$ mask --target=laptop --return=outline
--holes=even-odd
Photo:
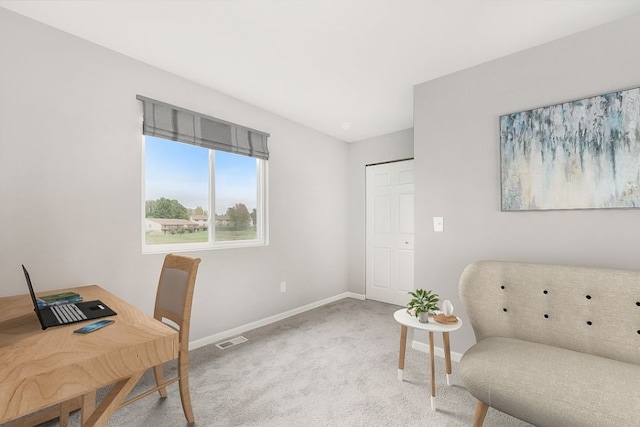
[[[43,330],[49,327],[66,325],[109,316],[118,314],[112,310],[105,304],[98,300],[68,304],[44,307],[40,308],[37,303],[36,297],[29,274],[23,264],[22,267],[34,307],[34,308]]]

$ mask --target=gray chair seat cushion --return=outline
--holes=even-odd
[[[583,426],[640,426],[640,366],[588,354],[511,338],[488,337],[476,344],[464,354],[460,364],[460,374],[467,390],[477,398],[492,407],[538,426]]]

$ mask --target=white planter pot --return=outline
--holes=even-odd
[[[427,312],[420,312],[418,316],[418,321],[422,323],[429,323],[429,313]]]

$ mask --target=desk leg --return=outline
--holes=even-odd
[[[405,361],[406,348],[407,334],[408,327],[401,324],[400,347],[399,353],[398,374],[398,378],[401,382],[403,378],[403,373]]]
[[[431,385],[431,409],[435,412],[435,398],[436,394],[435,381],[435,366],[434,343],[434,333],[429,330],[429,345],[430,363]]]
[[[452,370],[450,349],[449,332],[443,332],[443,341],[445,358],[446,366],[446,381],[448,386],[450,386],[450,375],[452,372]]]
[[[101,402],[98,408],[91,414],[86,422],[83,421],[83,427],[104,427],[110,417],[118,408],[124,399],[138,382],[144,373],[144,371],[141,371],[128,378],[118,381],[112,388],[107,395]]]
[[[81,413],[81,419],[82,425],[85,425],[95,410],[97,390],[95,390],[82,396]]]

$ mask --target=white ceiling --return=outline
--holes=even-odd
[[[640,11],[640,0],[239,0],[184,0],[18,1],[0,0],[0,6],[273,112],[346,141],[354,141],[413,127],[413,85],[584,30]]]

